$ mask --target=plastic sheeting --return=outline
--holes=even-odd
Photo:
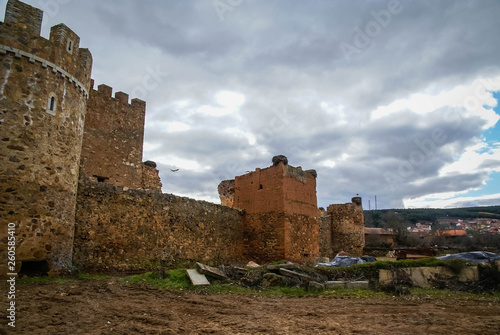
[[[377,260],[374,257],[370,256],[359,257],[343,256],[336,256],[331,262],[327,263],[320,263],[316,264],[319,266],[336,267],[340,267],[349,266],[357,264],[362,264],[368,262],[373,262]]]
[[[461,259],[469,262],[482,263],[486,263],[490,261],[500,260],[500,255],[495,254],[490,252],[480,251],[476,251],[472,252],[466,252],[454,254],[438,257],[436,258],[444,260],[449,259]]]

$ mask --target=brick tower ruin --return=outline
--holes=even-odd
[[[233,181],[223,181],[218,190],[223,192],[221,198],[223,203],[228,204],[232,202],[234,207],[245,211],[243,230],[244,256],[248,259],[263,261],[288,260],[298,262],[305,262],[310,261],[319,255],[318,234],[319,230],[316,191],[316,172],[312,170],[303,171],[301,167],[293,167],[289,165],[285,156],[275,156],[271,167],[260,169],[235,178],[233,187]],[[234,188],[234,198],[230,193]]]
[[[16,0],[8,0],[4,22],[0,23],[0,109],[0,164],[1,168],[0,187],[0,215],[2,223],[13,222],[16,226],[17,244],[16,255],[18,262],[16,272],[22,263],[23,267],[48,267],[54,272],[69,268],[71,261],[75,216],[75,208],[83,130],[91,74],[92,58],[90,51],[79,47],[80,39],[73,31],[63,24],[52,27],[48,40],[40,36],[43,11]],[[6,227],[2,226],[0,236],[2,241],[6,240]],[[6,267],[6,259],[0,259],[0,268]]]

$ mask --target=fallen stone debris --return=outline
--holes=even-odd
[[[408,287],[416,287],[439,288],[445,287],[466,289],[472,287],[484,277],[480,275],[481,266],[474,264],[463,264],[463,268],[458,264],[433,266],[423,265],[408,267],[397,266],[386,268],[388,264],[384,264],[379,268],[375,267],[365,268],[366,272],[350,271],[346,268],[354,265],[375,262],[375,258],[371,256],[354,257],[341,253],[329,262],[318,263],[314,266],[309,266],[288,262],[283,262],[260,265],[250,261],[246,266],[222,266],[217,268],[197,263],[197,273],[221,282],[235,284],[251,288],[262,289],[279,286],[288,287],[304,288],[311,291],[323,291],[334,288],[359,288],[363,289],[374,288],[392,288],[396,291],[408,290]],[[495,261],[500,267],[500,255],[488,252],[477,251],[445,256],[437,259],[461,259],[471,263],[485,263]],[[194,286],[197,279],[195,272],[188,273]],[[330,270],[326,267],[344,267],[347,269]]]
[[[258,265],[255,267],[255,263],[251,262],[245,267],[237,266],[226,266],[217,268],[198,263],[196,266],[197,270],[188,270],[188,274],[194,285],[191,275],[199,274],[223,282],[234,282],[247,287],[270,287],[281,286],[303,288],[314,291],[337,287],[352,288],[356,287],[363,288],[368,288],[368,281],[332,281],[326,276],[313,267],[291,263]]]
[[[205,265],[198,262],[196,265],[197,271],[202,274],[206,275],[215,279],[224,280],[224,279],[228,279],[227,275],[221,270],[217,268]]]

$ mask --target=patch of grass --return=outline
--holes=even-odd
[[[166,271],[166,275],[164,279],[160,273],[152,272],[147,272],[147,273],[130,276],[122,279],[122,282],[128,284],[128,283],[139,284],[147,284],[156,287],[161,288],[165,288],[178,290],[183,289],[189,289],[191,285],[188,278],[186,273],[186,269],[175,269],[173,270]]]

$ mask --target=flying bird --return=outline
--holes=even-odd
[[[171,169],[170,168],[171,172],[176,172],[180,170],[178,169]]]

